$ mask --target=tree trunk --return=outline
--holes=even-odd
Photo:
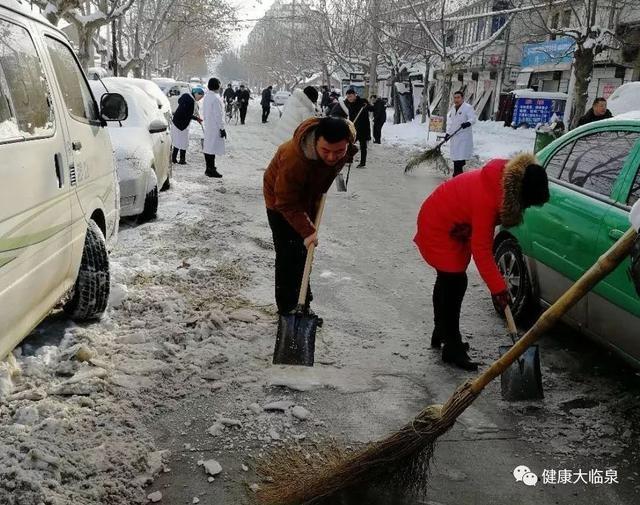
[[[570,118],[570,129],[577,127],[579,119],[584,115],[586,109],[588,97],[588,88],[593,70],[594,54],[592,48],[585,48],[580,45],[578,45],[574,53],[574,70],[575,82],[573,90],[573,100],[571,105]]]
[[[393,121],[395,125],[401,123],[402,114],[398,91],[397,92],[396,84],[398,81],[398,77],[397,70],[394,68],[392,72],[392,92],[394,111],[394,117]]]
[[[443,116],[443,129],[446,130],[447,122],[447,115],[449,108],[449,103],[451,92],[452,84],[452,80],[453,74],[449,71],[445,71],[444,77],[441,100],[438,106],[438,115]]]
[[[76,23],[76,29],[78,33],[78,53],[77,51],[78,58],[82,67],[86,72],[90,66],[94,66],[91,60],[91,54],[93,30],[92,28],[88,29]]]

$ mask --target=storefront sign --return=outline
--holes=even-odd
[[[571,38],[561,38],[556,40],[533,44],[526,44],[523,46],[522,67],[536,67],[541,65],[550,64],[571,63],[573,56],[573,52],[575,48],[575,41]]]

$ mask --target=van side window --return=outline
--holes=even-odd
[[[42,64],[32,39],[25,28],[0,19],[0,141],[27,137],[52,135],[54,130],[54,118],[49,90]]]
[[[625,162],[635,143],[640,137],[640,133],[627,131],[602,131],[577,139],[561,174],[560,179],[571,184],[610,198],[614,184],[623,168]]]
[[[59,41],[50,37],[46,37],[46,41],[54,68],[55,73],[59,83],[66,107],[72,117],[84,121],[92,121],[98,119],[97,107],[89,89],[88,85],[71,49]]]

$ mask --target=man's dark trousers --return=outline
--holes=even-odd
[[[373,128],[373,139],[374,143],[380,144],[381,142],[381,134],[382,128],[384,123],[380,122],[380,123],[374,121]]]
[[[241,104],[239,110],[241,124],[244,124],[247,112],[248,104]]]
[[[279,212],[267,208],[268,219],[272,232],[276,256],[275,267],[275,295],[279,314],[287,314],[296,308],[307,254],[307,250],[304,244],[304,240]],[[307,308],[312,299],[311,290],[309,286],[306,301]]]
[[[266,105],[265,107],[263,104],[262,109],[262,121],[263,123],[267,122],[267,119],[269,115],[270,111],[270,105]]]

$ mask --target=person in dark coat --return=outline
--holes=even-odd
[[[383,100],[376,95],[372,95],[371,97],[373,116],[373,143],[381,144],[381,133],[383,125],[386,120],[386,106]]]
[[[371,138],[370,122],[368,113],[373,109],[368,101],[359,97],[356,93],[354,89],[350,88],[346,93],[346,97],[344,101],[339,100],[337,104],[333,106],[330,116],[346,118],[353,122],[357,133],[356,137],[359,142],[360,152],[360,161],[357,167],[362,168],[366,167],[367,147],[367,143]]]
[[[266,123],[270,112],[271,103],[274,102],[272,95],[272,86],[269,86],[262,91],[261,105],[262,107],[262,123]]]
[[[231,83],[229,83],[223,94],[223,97],[226,103],[233,102],[235,98],[235,93],[236,93],[233,88]]]
[[[250,98],[250,92],[244,85],[240,85],[240,88],[237,94],[237,100],[239,104],[240,120],[242,125],[244,125],[248,106]]]
[[[329,106],[331,102],[330,101],[330,93],[328,87],[329,86],[322,86],[322,95],[320,104],[321,110],[324,113]]]
[[[201,100],[204,96],[204,88],[197,86],[192,89],[191,94],[185,93],[179,97],[178,106],[173,116],[170,130],[171,134],[173,150],[172,151],[172,162],[184,165],[186,162],[186,152],[189,142],[189,126],[191,121],[195,120],[202,124],[202,120],[194,114],[196,101]],[[180,152],[180,162],[177,158]]]
[[[578,127],[586,124],[604,119],[611,118],[612,114],[607,108],[607,102],[605,98],[601,97],[597,97],[594,101],[591,109],[584,115],[580,118],[578,122]]]

